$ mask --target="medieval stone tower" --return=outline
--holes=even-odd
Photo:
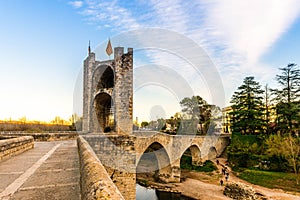
[[[95,53],[91,51],[89,46],[88,56],[84,61],[83,101],[83,132],[89,132],[102,133],[112,131],[121,135],[128,135],[132,133],[133,120],[132,117],[132,113],[133,81],[133,49],[129,47],[126,54],[123,47],[114,47],[114,57],[112,60],[98,61],[96,60]]]

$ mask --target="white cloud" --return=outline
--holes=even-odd
[[[228,45],[227,49],[230,49],[236,53],[243,55],[247,62],[254,63],[258,61],[260,57],[268,50],[291,25],[299,15],[300,9],[298,0],[289,0],[285,1],[277,0],[266,0],[262,1],[258,0],[250,1],[229,0],[227,1],[215,1],[207,6],[205,24],[203,26],[210,27],[212,32],[214,32],[213,39],[217,39],[220,43]]]
[[[106,2],[94,0],[86,0],[86,7],[82,9],[82,13],[87,17],[89,22],[95,23],[96,26],[109,27],[117,32],[125,31],[145,27],[158,27],[174,30],[191,38],[203,47],[216,65],[222,77],[226,92],[228,102],[232,93],[242,81],[243,77],[251,75],[255,76],[259,81],[266,82],[274,77],[275,73],[274,66],[269,66],[261,62],[260,59],[291,26],[299,16],[300,12],[299,0],[247,0],[242,1],[238,0],[200,0],[196,1],[172,0],[161,1],[157,0],[145,1],[135,1],[131,2],[131,6],[121,1]],[[160,53],[152,53],[148,54],[155,63],[164,65],[175,66],[179,63],[177,59],[170,60],[166,60],[168,57]],[[192,77],[186,74],[191,71],[185,71],[183,76]],[[145,12],[137,12],[137,10]],[[175,44],[179,46],[183,44]]]
[[[184,9],[183,11],[182,6],[180,0],[163,0],[165,1],[157,0],[152,0],[150,1],[156,13],[154,16],[156,17],[158,23],[157,25],[161,27],[170,29],[181,33],[185,33],[187,28],[186,26],[188,20]]]
[[[112,29],[116,30],[117,31],[121,31],[139,28],[140,27],[135,18],[131,16],[131,12],[125,8],[122,7],[118,5],[116,1],[109,2],[105,2],[94,0],[86,0],[87,5],[81,12],[82,15],[86,16],[88,21],[94,23],[98,28],[107,27],[113,27]],[[101,26],[97,25],[97,23],[101,23],[102,25]]]
[[[83,1],[70,1],[69,4],[71,5],[75,8],[79,8],[83,6]]]

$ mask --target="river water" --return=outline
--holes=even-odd
[[[194,200],[194,199],[187,197],[180,195],[182,194],[176,193],[166,192],[144,187],[139,185],[140,184],[136,184],[136,200]]]

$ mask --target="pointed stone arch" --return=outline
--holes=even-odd
[[[170,157],[167,152],[164,146],[158,142],[153,142],[147,147],[141,156],[137,159],[136,164],[137,162],[136,168],[136,172],[139,173],[154,173],[155,178],[163,182],[169,182],[170,175],[172,172],[171,162]]]
[[[114,121],[112,107],[113,109],[113,103],[111,95],[105,92],[101,92],[96,95],[94,101],[94,108],[97,119],[100,129],[101,132],[106,132],[110,130],[113,130],[114,126]]]
[[[201,153],[201,151],[197,144],[193,144],[187,148],[182,154],[180,158],[182,158],[183,155],[191,156],[192,160],[192,165],[199,166],[202,164]]]
[[[107,65],[105,69],[100,77],[96,86],[96,91],[103,89],[113,88],[114,86],[114,71],[111,66]]]
[[[94,69],[92,81],[93,82],[93,86],[94,93],[98,93],[105,90],[113,89],[115,84],[115,73],[113,67],[108,64],[102,64],[98,66]]]

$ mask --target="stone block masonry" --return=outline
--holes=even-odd
[[[124,47],[117,47],[114,49],[115,53],[115,83],[114,92],[115,114],[114,112],[115,120],[115,129],[118,134],[122,134],[127,135],[132,133],[132,125],[133,121],[132,110],[133,101],[132,103],[133,95],[133,49],[129,48],[127,54],[124,54]]]
[[[111,179],[106,170],[97,157],[87,142],[80,136],[77,140],[80,164],[80,169],[81,177],[80,175],[81,193],[81,198],[84,200],[105,199],[118,200],[124,200],[122,195]]]
[[[136,160],[134,144],[136,140],[135,136],[129,135],[93,135],[92,134],[83,136],[84,138],[89,144],[105,168],[113,182],[117,187],[125,199],[127,200],[136,199]]]
[[[4,139],[0,140],[0,161],[7,158],[17,155],[21,153],[30,149],[34,148],[34,138],[31,136],[22,136],[24,137],[12,138],[8,139]]]

